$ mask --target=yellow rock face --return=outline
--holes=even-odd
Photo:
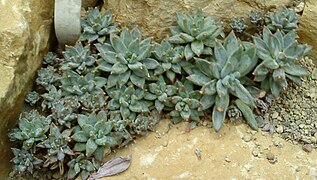
[[[54,1],[32,0],[25,1],[23,0],[2,0],[0,3],[0,77],[1,81],[0,86],[0,177],[6,177],[6,175],[10,169],[9,161],[11,158],[11,154],[10,145],[8,141],[7,134],[8,130],[12,128],[16,123],[15,121],[21,109],[25,95],[32,85],[35,75],[37,69],[41,66],[43,55],[47,53],[48,49],[49,39],[51,31],[54,5]]]
[[[154,36],[158,40],[167,35],[168,35],[168,28],[175,23],[176,19],[175,14],[178,12],[189,13],[193,13],[198,9],[202,9],[206,15],[211,15],[218,20],[222,20],[226,25],[235,17],[247,17],[251,10],[259,9],[268,10],[277,6],[285,5],[289,4],[289,0],[233,0],[170,0],[168,1],[164,0],[104,0],[105,3],[104,8],[111,9],[116,19],[122,26],[126,26],[130,28],[137,26],[139,26],[143,35],[147,37]]]

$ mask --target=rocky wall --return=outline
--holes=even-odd
[[[41,66],[43,55],[47,53],[52,24],[54,1],[38,0],[2,0],[0,3],[0,77],[1,81],[0,86],[0,175],[1,179],[6,176],[11,167],[9,161],[12,157],[11,155],[10,144],[7,137],[7,133],[16,123],[16,119],[21,109],[25,95],[31,87],[35,76],[36,70]]]

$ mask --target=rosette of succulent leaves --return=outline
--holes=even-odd
[[[99,168],[99,165],[93,162],[82,154],[81,154],[75,158],[71,159],[67,164],[69,168],[69,170],[67,174],[67,178],[70,179],[75,179],[76,177],[76,175],[80,174],[81,179],[84,180],[88,179],[89,174]]]
[[[51,118],[40,115],[36,110],[32,110],[29,112],[25,113],[20,116],[19,121],[18,128],[13,129],[9,134],[9,137],[11,141],[22,141],[23,143],[22,148],[25,150],[34,149],[36,143],[45,140],[47,137],[45,133],[49,130],[49,127],[51,122]]]
[[[217,41],[214,48],[214,56],[205,59],[195,58],[197,69],[195,72],[186,78],[197,85],[202,87],[200,91],[202,97],[200,101],[203,111],[213,106],[212,116],[213,122],[213,128],[217,131],[220,129],[224,121],[229,104],[232,95],[236,98],[241,100],[246,105],[247,110],[244,108],[239,110],[243,112],[250,112],[250,110],[254,105],[254,98],[243,84],[247,79],[246,75],[253,70],[257,63],[256,48],[254,44],[247,42],[242,42],[237,39],[232,31],[224,40],[223,43]],[[255,121],[252,112],[245,117],[251,117],[251,119],[246,119],[253,129],[257,129],[257,126],[253,126]]]
[[[165,105],[172,107],[170,114],[174,123],[177,123],[183,120],[191,120],[198,121],[200,118],[200,116],[204,115],[203,110],[202,112],[201,102],[199,101],[201,97],[199,90],[194,90],[194,87],[192,83],[186,80],[183,80],[184,84],[180,81],[176,81],[177,92],[174,96],[169,98],[170,103],[171,102],[172,106],[168,105],[171,103]]]
[[[223,31],[222,33],[223,27],[219,23],[215,22],[214,18],[210,16],[204,17],[203,13],[200,9],[194,16],[192,16],[185,14],[177,13],[176,18],[177,16],[177,26],[171,27],[171,32],[173,36],[168,39],[169,42],[173,44],[179,44],[185,46],[184,51],[184,55],[186,60],[190,60],[195,56],[207,55],[211,55],[212,51],[211,47],[215,46],[215,39],[220,36],[224,36]]]
[[[286,33],[290,31],[298,29],[299,17],[295,11],[294,9],[283,7],[282,7],[277,10],[278,11],[273,12],[269,12],[266,18],[265,19],[267,26],[271,31],[275,32],[278,30],[283,31]]]
[[[50,126],[50,131],[49,135],[47,139],[37,144],[37,147],[43,148],[47,149],[47,153],[45,156],[46,159],[43,165],[43,167],[50,167],[51,170],[58,168],[59,168],[61,176],[63,173],[64,175],[64,160],[66,155],[70,155],[71,156],[75,155],[74,153],[69,146],[69,144],[72,140],[70,136],[72,132],[72,129],[66,129],[62,132],[60,132],[60,130],[56,125],[52,123]]]
[[[18,172],[23,172],[27,171],[31,173],[33,173],[34,168],[35,169],[39,169],[42,162],[42,160],[41,160],[36,157],[35,158],[35,154],[30,152],[23,149],[22,150],[15,148],[11,148],[14,155],[14,157],[11,161],[14,165],[14,170]]]
[[[129,83],[134,85],[140,88],[144,88],[145,83],[146,79],[150,78],[149,70],[157,69],[160,65],[154,58],[150,58],[153,47],[152,43],[150,38],[142,40],[141,33],[137,28],[135,28],[129,32],[125,27],[119,36],[112,34],[110,36],[110,44],[106,43],[101,44],[99,43],[95,44],[101,58],[98,61],[98,69],[105,72],[109,72],[110,74],[108,77],[107,88],[117,86],[121,87]]]
[[[283,32],[278,30],[273,34],[267,27],[263,29],[262,37],[254,37],[253,40],[257,48],[257,55],[262,61],[255,69],[253,73],[254,77],[254,81],[261,82],[261,88],[267,91],[272,93],[276,97],[278,97],[281,91],[286,89],[288,86],[287,78],[297,84],[301,84],[301,76],[308,76],[308,71],[304,68],[300,66],[299,62],[311,49],[311,47],[307,45],[299,44],[296,39],[297,39],[297,35],[295,31],[290,31],[286,34]]]
[[[82,35],[81,33],[80,40],[82,41],[86,41],[87,39],[88,43],[90,43],[96,41],[102,43],[104,42],[111,33],[117,33],[118,31],[117,26],[113,21],[113,17],[110,11],[106,11],[106,12],[101,14],[98,8],[92,8],[88,10],[88,12],[86,18],[81,21],[81,26],[83,30]]]
[[[86,157],[94,156],[97,160],[101,161],[104,154],[105,148],[110,148],[119,144],[119,139],[111,132],[113,128],[113,123],[107,119],[107,111],[101,111],[97,114],[94,112],[87,115],[79,114],[77,119],[79,126],[76,127],[75,132],[72,138],[76,143],[73,149],[77,152],[85,152]]]
[[[174,83],[176,78],[176,74],[182,74],[182,62],[184,58],[184,47],[182,46],[178,46],[174,47],[173,45],[168,42],[168,39],[164,39],[160,44],[156,44],[153,53],[156,59],[160,62],[160,66],[154,70],[154,76],[163,75],[164,75],[173,83]]]

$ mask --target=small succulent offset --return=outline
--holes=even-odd
[[[198,121],[203,114],[203,112],[201,109],[201,105],[200,101],[201,95],[198,90],[194,90],[194,87],[192,83],[186,80],[185,80],[184,84],[179,81],[176,82],[177,91],[176,95],[170,98],[172,103],[174,104],[174,110],[171,111],[170,114],[172,116],[174,123],[177,123],[183,120],[189,120]]]
[[[37,147],[43,148],[47,149],[47,155],[45,156],[46,160],[44,163],[43,167],[47,167],[50,166],[50,169],[54,169],[58,167],[59,167],[60,171],[60,175],[64,173],[64,159],[66,155],[75,155],[73,151],[71,149],[68,143],[72,141],[71,140],[70,136],[72,131],[72,129],[67,129],[65,130],[61,133],[59,129],[56,125],[52,123],[50,127],[50,131],[48,139],[38,144]]]
[[[82,180],[86,180],[91,172],[95,170],[96,170],[97,167],[86,157],[82,154],[81,154],[76,157],[70,160],[67,164],[69,168],[67,176],[68,179],[75,179],[75,178],[79,173],[80,175]]]
[[[95,62],[95,58],[91,55],[91,53],[89,45],[88,45],[84,47],[83,46],[81,42],[77,42],[74,47],[70,46],[66,46],[65,50],[63,53],[64,60],[62,63],[61,69],[66,70],[75,70],[77,73],[82,74],[86,74],[89,72],[93,72],[93,70],[92,69]]]
[[[41,96],[43,99],[41,106],[43,111],[46,109],[49,109],[53,107],[53,104],[62,98],[62,93],[61,89],[56,90],[58,89],[53,85],[52,85],[47,88],[48,92],[41,95]]]
[[[52,85],[59,85],[58,83],[60,79],[60,77],[57,72],[55,68],[52,66],[48,66],[44,68],[39,69],[37,74],[38,74],[36,81],[37,84],[43,86],[46,90]]]
[[[281,7],[275,12],[269,12],[268,15],[265,20],[268,28],[272,31],[275,32],[278,30],[280,30],[284,32],[288,32],[292,30],[296,30],[298,27],[299,20],[299,16],[297,14],[294,9],[287,8],[285,7]]]
[[[76,103],[77,105],[78,101],[77,99],[77,103],[72,101],[67,100],[66,98],[63,98],[53,103],[51,110],[52,111],[51,115],[49,115],[53,120],[58,122],[61,125],[63,125],[69,128],[71,127],[72,121],[76,120],[77,118],[77,110]]]
[[[44,57],[43,64],[48,65],[55,67],[58,66],[59,62],[59,59],[58,59],[56,54],[52,52],[48,52],[46,56]]]
[[[217,42],[214,48],[214,59],[208,60],[199,58],[195,58],[196,64],[199,70],[187,77],[187,79],[197,85],[202,87],[200,92],[203,96],[200,101],[204,110],[215,104],[212,112],[213,128],[217,131],[220,129],[224,121],[230,100],[230,94],[242,100],[243,102],[251,107],[254,107],[254,99],[248,90],[244,87],[242,79],[250,72],[251,72],[257,63],[256,48],[252,43],[238,41],[238,40],[232,31],[225,39],[223,43]],[[244,108],[239,110],[244,111]]]
[[[311,47],[307,45],[298,44],[297,39],[296,41],[297,36],[295,31],[291,31],[286,34],[278,30],[278,31],[273,34],[268,28],[264,28],[263,31],[262,38],[258,37],[254,37],[253,40],[257,48],[257,55],[263,61],[254,69],[253,75],[255,76],[254,81],[261,82],[261,88],[272,93],[275,97],[279,96],[280,92],[288,87],[287,79],[291,80],[297,84],[301,83],[301,76],[307,76],[308,74],[307,70],[299,65],[300,59],[310,51]]]
[[[149,91],[145,92],[144,99],[152,101],[154,101],[155,107],[156,110],[160,112],[164,109],[165,104],[170,103],[170,97],[171,97],[177,93],[177,87],[173,85],[167,85],[165,82],[163,77],[161,75],[157,81],[158,82],[149,84],[148,90]]]
[[[173,36],[169,38],[169,42],[175,44],[182,44],[186,45],[184,51],[184,53],[186,60],[190,60],[195,56],[206,55],[210,55],[212,52],[211,47],[215,46],[216,38],[221,35],[222,37],[223,35],[222,29],[223,30],[222,26],[216,23],[214,19],[210,16],[204,17],[203,13],[200,9],[194,16],[192,16],[185,14],[177,13],[176,18],[177,16],[177,22],[178,26],[171,27],[171,32]]]
[[[153,49],[150,38],[142,40],[141,33],[137,28],[135,28],[129,32],[125,27],[119,36],[112,34],[110,36],[110,44],[106,43],[102,44],[94,44],[100,53],[101,59],[98,59],[99,69],[106,72],[110,72],[110,75],[108,76],[107,89],[116,86],[122,87],[122,86],[126,85],[129,80],[137,87],[144,88],[145,80],[150,77],[148,70],[157,69],[160,65],[156,60],[150,57],[151,53]]]
[[[22,149],[22,150],[15,148],[11,148],[13,152],[14,156],[14,157],[11,161],[13,162],[14,166],[14,170],[19,172],[23,172],[27,171],[31,173],[33,173],[34,168],[35,169],[39,169],[40,165],[42,162],[42,160],[41,160],[36,157],[35,158],[35,154],[28,151]]]
[[[25,100],[25,101],[31,105],[32,106],[36,104],[40,99],[40,97],[39,93],[35,92],[37,91],[31,91],[33,92],[29,92],[26,97]]]
[[[240,17],[233,19],[232,23],[230,25],[233,30],[237,33],[242,33],[246,30],[247,26],[245,23],[244,18]]]
[[[182,68],[180,63],[183,59],[184,57],[183,53],[184,51],[184,47],[180,46],[175,47],[166,40],[162,40],[164,41],[160,44],[156,44],[153,53],[156,59],[161,62],[161,66],[160,66],[154,70],[154,75],[162,75],[164,72],[171,82],[175,82],[176,74],[181,74],[182,72]]]
[[[259,11],[251,11],[250,15],[249,13],[250,22],[257,27],[261,27],[264,23],[264,17],[263,12]]]
[[[107,94],[103,91],[94,91],[90,93],[85,93],[84,95],[80,96],[80,98],[79,100],[82,106],[82,110],[84,110],[88,112],[97,111],[101,110],[105,108],[108,97],[104,95]]]
[[[149,112],[149,108],[150,104],[146,101],[143,99],[145,94],[143,90],[139,88],[135,88],[133,87],[135,86],[131,85],[128,87],[124,86],[120,88],[116,89],[114,88],[106,90],[111,99],[108,103],[107,106],[108,109],[113,111],[114,110],[120,110],[121,116],[125,119],[131,116],[131,115],[136,116],[135,114],[138,113],[144,113]]]
[[[150,112],[152,113],[140,113],[133,121],[132,119],[131,126],[132,126],[131,129],[130,133],[132,134],[145,135],[148,130],[154,130],[154,126],[159,122],[160,118],[160,116],[158,112],[154,110]]]
[[[87,17],[83,20],[82,20],[81,24],[83,31],[83,32],[80,37],[80,40],[83,41],[87,40],[89,44],[90,43],[96,40],[101,43],[105,42],[107,36],[112,33],[117,33],[118,31],[117,27],[115,23],[113,23],[113,17],[110,11],[106,11],[105,13],[101,14],[97,8],[92,8],[88,10],[88,12]]]
[[[67,70],[69,71],[66,71],[64,76],[61,79],[61,88],[63,91],[63,95],[67,96],[68,95],[75,95],[79,96],[79,98],[87,93],[90,93],[94,91],[96,92],[100,92],[104,91],[102,89],[105,85],[107,83],[107,79],[103,77],[97,76],[96,77],[93,73],[89,73],[84,76],[77,73],[71,70]]]
[[[88,157],[94,155],[97,160],[101,161],[103,157],[105,147],[110,148],[118,144],[118,140],[111,132],[113,128],[113,123],[107,119],[107,114],[105,111],[101,111],[97,114],[94,112],[88,115],[78,114],[78,123],[80,128],[72,137],[76,143],[74,149],[76,151],[86,151],[85,155]]]
[[[45,140],[48,137],[44,134],[49,130],[49,126],[51,122],[51,120],[49,117],[45,117],[39,114],[36,110],[33,110],[29,112],[21,115],[19,119],[19,128],[14,129],[9,133],[9,137],[11,141],[23,141],[23,146],[21,147],[25,150],[28,150],[32,148],[35,143],[36,142]]]

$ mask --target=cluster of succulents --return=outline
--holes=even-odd
[[[33,110],[20,116],[19,126],[9,133],[10,140],[17,142],[17,148],[12,149],[15,156],[13,160],[15,170],[21,172],[31,172],[38,168],[48,168],[55,171],[59,170],[60,176],[67,179],[81,178],[86,180],[91,172],[99,168],[106,153],[118,147],[124,146],[137,137],[153,130],[163,114],[169,114],[174,123],[188,121],[193,128],[202,118],[211,112],[213,127],[218,132],[226,120],[244,119],[254,130],[259,128],[255,116],[268,109],[264,100],[272,94],[276,97],[289,86],[290,80],[298,84],[303,76],[307,75],[307,71],[298,64],[301,58],[309,52],[310,46],[298,44],[295,30],[283,20],[286,16],[291,24],[295,19],[290,11],[283,8],[284,13],[272,12],[269,16],[272,20],[264,22],[264,15],[259,12],[251,12],[250,21],[264,31],[252,37],[252,41],[241,41],[233,31],[224,38],[223,27],[210,16],[204,16],[201,10],[194,15],[176,14],[177,26],[171,27],[172,36],[166,38],[159,43],[155,42],[150,38],[143,38],[138,28],[130,30],[126,28],[119,29],[113,21],[109,10],[103,14],[96,9],[90,9],[87,16],[82,22],[83,32],[79,41],[74,47],[68,46],[62,55],[48,53],[44,60],[43,67],[38,73],[36,92],[31,92],[26,99],[32,106],[42,105],[42,112]],[[236,19],[232,25],[236,32],[244,34],[246,27],[242,19]],[[264,23],[271,23],[272,26],[264,27]]]

